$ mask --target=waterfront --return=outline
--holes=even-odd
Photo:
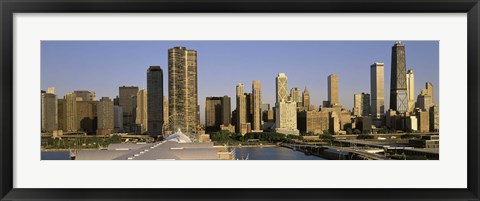
[[[248,147],[246,148],[235,148],[235,157],[239,159],[245,159],[248,155],[248,160],[327,160],[317,156],[310,155],[306,155],[302,152],[292,150],[287,148],[279,147],[270,147],[266,148],[254,147]],[[50,152],[41,152],[41,160],[70,160],[69,153],[68,151],[54,151]]]
[[[412,59],[408,66],[423,66],[417,69],[407,69],[406,56],[406,46],[409,54],[429,62],[438,60],[438,41],[374,41],[368,42],[342,41],[252,41],[248,42],[228,41],[215,42],[209,41],[172,41],[131,42],[126,46],[121,42],[98,41],[94,43],[42,43],[42,59],[43,63],[41,94],[41,151],[69,151],[72,158],[79,160],[228,160],[237,159],[264,160],[308,160],[314,156],[334,160],[439,160],[439,114],[438,95],[438,65],[434,61],[425,66],[421,60]],[[102,66],[102,71],[131,77],[103,76],[93,79],[88,88],[84,88],[83,80],[74,79],[65,84],[61,78],[89,72],[82,77],[99,76],[97,66]],[[320,59],[320,63],[327,68],[320,70],[306,66],[318,66],[319,59],[313,55],[305,56],[305,52],[328,52],[332,51],[354,60]],[[135,55],[149,55],[156,51],[154,58],[164,57],[146,66],[143,57],[124,59],[132,56],[131,45],[138,47],[155,47],[155,51],[134,51]],[[124,56],[97,58],[97,55],[115,54],[123,52]],[[113,48],[106,53],[91,54],[104,47]],[[129,67],[121,68],[117,67],[131,62],[136,63],[134,70]],[[75,68],[69,64],[81,64],[86,61],[94,63]],[[56,66],[69,66],[70,72],[57,70]],[[328,97],[317,95],[322,91],[327,92]],[[233,63],[242,67],[225,68]],[[293,51],[292,47],[301,48],[303,52]],[[267,147],[272,150],[253,149]],[[376,49],[367,53],[361,50]],[[287,151],[274,146],[292,149]],[[55,59],[62,55],[62,60]]]
[[[46,152],[42,151],[41,154],[41,160],[71,160],[69,151],[50,151]]]
[[[292,150],[287,148],[281,147],[262,148],[258,147],[254,147],[250,148],[235,148],[235,157],[238,159],[245,159],[248,155],[248,160],[327,160],[318,156],[310,155],[306,155],[302,152]]]

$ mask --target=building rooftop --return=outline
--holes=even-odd
[[[178,130],[177,132],[169,136],[162,142],[138,144],[110,144],[106,150],[82,150],[77,153],[76,160],[214,160],[218,159],[217,150],[213,147],[213,143],[211,142],[204,143],[192,142],[190,138]]]

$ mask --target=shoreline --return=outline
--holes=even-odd
[[[41,152],[54,152],[69,151],[87,150],[102,150],[100,149],[93,148],[77,149],[47,149],[41,148]]]
[[[269,144],[267,145],[240,145],[242,146],[236,145],[214,145],[214,147],[218,147],[235,148],[266,148],[281,147],[274,144]]]
[[[268,144],[266,145],[227,145],[228,146],[222,145],[214,145],[214,147],[218,147],[235,148],[266,148],[281,147],[274,144]],[[41,152],[54,152],[69,151],[88,150],[100,150],[102,149],[96,148],[89,148],[71,149],[47,149],[41,148]]]

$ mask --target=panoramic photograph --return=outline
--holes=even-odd
[[[231,41],[41,41],[41,160],[439,160],[439,41]]]

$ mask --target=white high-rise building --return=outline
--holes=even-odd
[[[288,79],[285,73],[279,73],[277,77],[276,78],[276,103],[278,103],[282,101],[288,101],[290,96],[288,90]]]
[[[371,88],[371,114],[375,117],[379,117],[385,113],[384,96],[384,63],[382,63],[376,62],[370,66],[371,72],[370,70]]]
[[[407,111],[411,113],[414,110],[415,106],[414,81],[414,73],[412,69],[409,69],[407,72],[406,77],[407,81],[407,85],[408,103],[408,109]]]
[[[407,131],[417,131],[418,129],[418,121],[416,117],[417,116],[409,116],[408,118],[407,116],[406,123]]]
[[[277,102],[275,109],[276,110],[275,115],[276,116],[275,121],[275,131],[279,133],[287,134],[292,135],[299,135],[299,131],[297,128],[297,118],[296,103],[291,101],[282,101],[278,103]]]

